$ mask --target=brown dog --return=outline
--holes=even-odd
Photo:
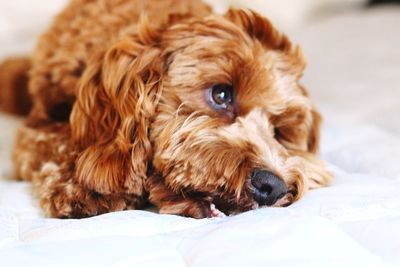
[[[223,16],[212,14],[210,7],[198,0],[72,0],[40,40],[30,60],[22,59],[10,61],[0,68],[1,86],[5,96],[23,95],[23,87],[16,77],[21,77],[29,71],[28,89],[32,99],[33,106],[26,124],[19,132],[14,156],[16,175],[24,180],[32,180],[42,207],[48,215],[56,217],[85,217],[118,210],[139,208],[148,200],[159,208],[160,212],[201,218],[217,215],[213,207],[227,214],[253,209],[263,205],[285,206],[298,199],[309,189],[328,185],[331,175],[316,157],[319,140],[320,115],[315,109],[299,81],[305,65],[300,49],[290,43],[287,37],[276,31],[268,20],[251,11],[231,9]],[[9,107],[9,111],[26,109]]]

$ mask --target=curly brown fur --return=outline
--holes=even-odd
[[[33,101],[33,107],[25,126],[20,129],[14,155],[16,175],[25,180],[32,180],[41,204],[47,214],[57,217],[85,217],[116,210],[140,208],[147,199],[158,207],[161,212],[201,218],[212,216],[211,203],[227,214],[253,209],[259,206],[253,195],[250,179],[251,174],[255,169],[268,170],[284,181],[288,188],[287,194],[274,205],[285,206],[298,199],[309,189],[327,185],[332,176],[316,157],[319,141],[320,116],[309,99],[305,90],[299,83],[305,64],[300,49],[292,45],[287,37],[276,31],[268,20],[251,11],[231,9],[223,16],[212,14],[210,8],[200,1],[176,0],[72,0],[40,39],[32,56],[28,88]],[[216,84],[227,84],[234,88],[235,103],[225,110],[214,108],[207,99],[209,90]]]
[[[28,72],[30,68],[31,63],[29,58],[21,57],[16,58],[11,58],[5,61],[0,64],[0,109],[5,112],[13,114],[24,115],[28,114],[30,110],[32,105],[30,97],[29,97],[27,85],[28,81]]]

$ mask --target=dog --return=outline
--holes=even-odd
[[[305,60],[299,47],[292,44],[286,36],[275,29],[269,20],[253,11],[242,9],[230,9],[223,15],[214,14],[208,5],[198,0],[71,0],[39,40],[34,52],[28,57],[10,59],[0,66],[0,84],[3,108],[11,112],[23,114],[29,113],[25,123],[18,132],[14,152],[15,176],[19,179],[30,181],[44,211],[48,216],[62,218],[80,218],[116,211],[141,208],[150,202],[158,208],[160,213],[202,218],[239,213],[263,206],[287,206],[301,198],[307,190],[327,186],[332,179],[332,175],[317,155],[319,143],[321,117],[300,82],[305,66]]]

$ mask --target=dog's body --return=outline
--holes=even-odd
[[[327,185],[332,177],[315,155],[318,149],[320,116],[311,103],[304,88],[298,82],[305,66],[300,50],[292,45],[287,38],[276,31],[268,21],[255,13],[241,10],[231,10],[224,16],[215,16],[207,5],[197,0],[72,0],[68,7],[58,16],[52,26],[40,39],[37,47],[30,60],[17,61],[20,67],[11,68],[12,61],[0,68],[2,90],[14,91],[23,90],[13,82],[30,68],[28,88],[33,104],[26,125],[19,130],[14,156],[16,174],[19,178],[32,181],[42,207],[48,215],[59,217],[85,217],[118,210],[139,208],[148,200],[157,206],[161,212],[202,218],[216,215],[211,204],[226,213],[249,210],[262,205],[287,205],[300,198],[307,189]]]

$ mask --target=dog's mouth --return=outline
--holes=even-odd
[[[281,198],[276,201],[275,204],[271,205],[271,207],[286,207],[290,206],[293,202],[294,198],[294,196],[292,192],[288,192]]]
[[[219,218],[238,214],[263,207],[286,207],[292,204],[295,198],[295,190],[291,187],[288,188],[287,192],[278,198],[272,203],[263,203],[254,192],[253,186],[249,179],[246,183],[245,187],[246,189],[242,191],[239,197],[233,193],[228,193],[224,190],[211,192],[186,191],[185,194],[186,198],[196,199],[204,203],[204,216],[211,218]]]
[[[244,197],[237,199],[232,198],[226,199],[218,197],[213,197],[210,203],[210,218],[217,217],[223,217],[238,214],[246,211],[253,210],[263,207],[285,207],[289,206],[293,203],[294,199],[294,195],[295,195],[293,191],[288,191],[284,196],[280,198],[274,203],[270,205],[263,205],[256,201],[253,196],[245,195]]]

